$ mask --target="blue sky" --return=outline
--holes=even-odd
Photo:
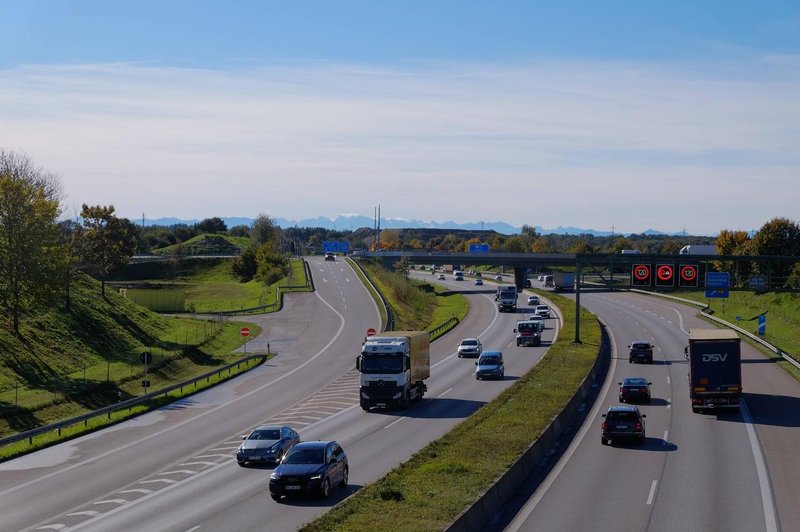
[[[291,219],[354,213],[370,215],[378,203],[386,217],[461,222],[499,219],[516,225],[567,226],[633,232],[654,229],[711,235],[722,229],[754,229],[777,215],[795,219],[800,195],[800,5],[795,2],[643,2],[639,1],[535,2],[414,1],[394,2],[193,2],[0,1],[4,21],[0,41],[0,148],[24,153],[63,182],[67,216],[83,203],[114,205],[121,216],[198,218],[266,214]]]

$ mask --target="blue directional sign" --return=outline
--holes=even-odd
[[[757,334],[760,336],[764,336],[766,331],[766,314],[762,314],[758,316],[758,325]]]
[[[705,298],[729,298],[729,281],[730,276],[728,272],[706,272],[706,283]]]
[[[470,244],[469,247],[469,252],[472,253],[488,253],[489,251],[489,245],[487,244]]]
[[[324,241],[323,244],[323,252],[328,253],[328,252],[335,253],[349,253],[349,242],[345,241]]]

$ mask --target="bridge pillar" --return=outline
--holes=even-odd
[[[517,292],[521,292],[525,287],[527,279],[527,268],[514,267],[514,276],[515,284],[517,288]]]

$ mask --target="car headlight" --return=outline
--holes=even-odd
[[[310,477],[310,480],[319,480],[322,478],[322,474],[320,473],[315,475],[314,475]]]
[[[275,480],[276,480],[280,479],[280,475],[277,473],[273,471],[270,476],[270,479]]]
[[[397,399],[396,400],[401,398],[403,394],[402,392],[397,392],[393,397],[393,399]]]
[[[361,397],[364,399],[368,399],[370,398],[368,394],[362,391],[361,393]]]

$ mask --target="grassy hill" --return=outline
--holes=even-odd
[[[154,389],[168,381],[202,373],[212,367],[238,358],[229,353],[241,343],[237,323],[211,323],[205,321],[162,317],[124,299],[111,290],[106,291],[106,299],[101,296],[99,282],[83,274],[73,281],[71,288],[71,307],[68,311],[61,305],[26,315],[21,322],[19,335],[14,336],[8,316],[0,317],[0,434],[22,431],[59,419],[97,408],[118,400],[140,394],[141,363],[138,358],[143,351],[150,351],[155,358],[150,376]]]
[[[238,255],[250,241],[247,237],[233,237],[225,235],[207,234],[203,234],[192,238],[182,243],[155,250],[153,254],[166,255],[172,255],[181,253],[185,255]]]

